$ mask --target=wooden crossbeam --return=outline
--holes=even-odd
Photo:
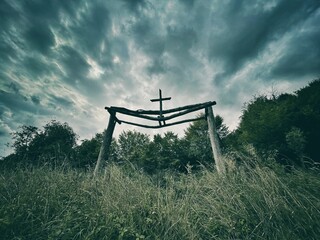
[[[207,118],[205,117],[197,117],[199,118],[195,118],[183,120],[171,123],[167,123],[164,125],[147,125],[135,123],[123,120],[121,120],[117,119],[116,121],[121,124],[122,123],[123,123],[140,127],[155,129],[166,127],[167,127],[179,124],[195,121],[201,120],[205,120]]]
[[[154,115],[159,115],[160,113],[160,111],[156,110],[145,110],[141,109],[137,110],[131,110],[126,108],[120,107],[113,106],[109,107],[105,107],[105,109],[111,109],[115,111],[120,113],[124,112],[128,112],[141,114]],[[175,112],[179,111],[184,110],[195,107],[207,107],[211,106],[216,105],[216,102],[214,101],[208,101],[210,102],[206,102],[197,104],[188,105],[176,108],[169,109],[165,110],[162,111],[163,114],[166,114]]]
[[[184,106],[182,107],[166,110],[163,111],[163,114],[170,113],[179,112],[165,117],[163,116],[154,117],[146,115],[146,114],[153,115],[158,115],[160,111],[146,110],[132,110],[124,108],[118,107],[108,107],[104,108],[106,109],[111,113],[119,113],[135,117],[140,118],[156,121],[164,121],[172,119],[192,112],[197,111],[201,109],[215,105],[217,103],[215,101],[211,102],[207,102],[198,104]]]
[[[159,91],[159,98],[157,99],[153,99],[149,100],[152,102],[156,102],[159,101],[160,103],[160,111],[162,108],[161,104],[162,106],[162,101],[169,100],[171,100],[171,97],[162,98],[162,92],[160,88]]]

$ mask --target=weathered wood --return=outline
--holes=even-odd
[[[179,124],[195,121],[200,120],[204,120],[207,118],[203,117],[199,117],[199,118],[188,119],[179,121],[172,123],[166,123],[166,125],[157,125],[153,126],[140,124],[118,119],[117,120],[120,124],[123,123],[140,127],[155,129],[166,127],[167,127]]]
[[[149,101],[154,102],[160,101],[159,102],[160,105],[159,106],[160,111],[159,109],[159,126],[162,126],[162,121],[165,126],[166,124],[165,120],[161,120],[162,117],[163,119],[163,112],[162,114],[163,108],[163,101],[170,100],[171,100],[171,97],[163,98],[162,97],[162,92],[160,88],[159,91],[159,98],[157,99],[152,99]]]
[[[209,135],[212,149],[215,162],[217,171],[220,174],[224,174],[226,170],[224,161],[222,157],[219,141],[216,129],[216,126],[214,117],[212,107],[207,107],[206,110],[207,119],[208,125]]]
[[[210,139],[214,157],[216,164],[218,173],[225,173],[225,166],[221,154],[218,138],[215,127],[215,123],[212,108],[216,103],[215,101],[212,102],[207,102],[203,103],[184,106],[182,107],[165,110],[162,109],[162,105],[160,103],[160,111],[150,110],[136,110],[136,111],[120,107],[104,107],[109,111],[110,115],[108,126],[106,130],[103,135],[103,141],[101,146],[99,155],[94,171],[94,175],[96,175],[102,167],[103,161],[107,161],[109,156],[111,141],[112,143],[112,137],[116,123],[118,122],[119,124],[124,123],[141,127],[150,128],[154,128],[154,129],[171,126],[183,123],[205,119],[208,121]],[[145,125],[122,120],[120,120],[116,117],[116,113],[118,113],[140,118],[156,121],[158,121],[160,124],[156,126]],[[166,124],[164,120],[169,120],[201,109],[206,109],[206,116],[197,118],[187,119],[171,123]],[[159,93],[160,97],[159,99],[152,99],[152,101],[156,101],[169,100],[169,98],[162,98],[161,89]],[[164,117],[163,114],[167,114],[172,113],[171,115]],[[147,116],[149,115],[158,115],[157,117]]]
[[[160,115],[160,111],[158,110],[145,110],[141,109],[137,110],[131,110],[126,108],[120,107],[110,106],[112,107],[105,107],[105,109],[109,109],[113,111],[125,114],[129,113],[138,114],[159,115]],[[198,107],[200,109],[215,105],[216,105],[216,102],[214,101],[209,101],[211,102],[207,102],[198,104],[188,105],[181,107],[171,109],[163,110],[162,113],[165,114],[176,112],[192,108],[196,108]]]
[[[162,98],[162,92],[160,88],[159,91],[159,98],[157,99],[152,99],[149,101],[154,102],[160,101],[160,104],[162,105],[162,101],[167,100],[171,100],[171,97]],[[161,111],[162,107],[161,105],[160,108]]]
[[[116,122],[116,117],[114,113],[112,114],[110,114],[110,116],[108,126],[106,131],[104,131],[103,136],[102,145],[101,145],[99,154],[98,158],[94,171],[94,176],[96,176],[100,169],[101,169],[103,161],[106,162],[108,159],[110,150],[110,146],[112,141],[112,137],[114,130]]]
[[[145,115],[141,112],[147,112],[143,110],[138,111],[134,111],[129,109],[116,107],[106,107],[106,108],[110,113],[115,112],[139,118],[151,120],[156,121],[164,121],[172,119],[198,110],[205,108],[209,106],[215,105],[215,102],[207,102],[205,103],[199,104],[186,106],[179,108],[172,109],[168,110],[164,110],[163,109],[162,114],[175,112],[180,111],[180,112],[167,116],[166,117],[162,116],[160,111],[155,111],[161,116],[155,117]]]

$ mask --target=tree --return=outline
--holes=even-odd
[[[55,120],[52,120],[44,126],[42,131],[36,127],[32,126],[21,126],[18,131],[12,133],[13,138],[14,142],[13,141],[14,154],[10,156],[11,161],[13,160],[18,161],[22,161],[28,164],[40,164],[54,160],[55,162],[60,164],[64,160],[69,158],[73,151],[73,149],[76,145],[77,136],[72,129],[67,123],[61,123]]]
[[[143,166],[144,170],[150,173],[154,173],[166,169],[170,169],[182,171],[185,171],[185,167],[189,161],[186,151],[186,146],[184,141],[179,139],[177,134],[169,131],[164,134],[163,138],[160,134],[154,135],[153,140],[148,146],[143,157]]]
[[[277,160],[281,163],[301,164],[300,163],[302,153],[312,158],[316,161],[319,161],[320,155],[317,148],[320,141],[320,79],[312,82],[307,86],[297,91],[293,94],[282,94],[277,97],[269,98],[266,96],[260,96],[256,97],[246,105],[243,110],[239,127],[232,135],[232,141],[234,145],[248,144],[252,144],[258,151],[263,152],[276,149],[279,154]]]
[[[189,159],[192,159],[192,164],[196,164],[199,162],[203,164],[207,162],[211,163],[213,156],[209,137],[208,132],[208,126],[207,121],[201,120],[200,121],[196,121],[190,124],[188,128],[185,130],[185,134],[184,139],[187,145]],[[228,136],[229,132],[228,128],[223,122],[223,118],[217,114],[215,117],[216,126],[218,135],[223,145],[224,139]],[[204,115],[203,113],[198,117],[203,117]]]
[[[265,148],[267,146],[273,149],[275,145],[279,146],[281,137],[280,135],[282,126],[281,121],[282,116],[277,108],[278,107],[275,101],[266,97],[268,96],[260,96],[255,98],[250,102],[249,102],[245,108],[241,117],[240,127],[241,131],[240,137],[240,141],[244,143],[249,143],[254,144],[255,147],[260,148]]]
[[[144,154],[144,152],[150,142],[149,136],[146,134],[140,133],[136,131],[123,131],[119,136],[117,143],[116,155],[117,157],[115,160],[120,163],[129,162],[133,163],[139,166],[142,164],[141,159]]]
[[[73,162],[74,166],[81,168],[87,168],[94,167],[95,164],[97,160],[102,142],[102,134],[98,133],[93,138],[89,140],[87,139],[83,140],[81,144],[80,145],[75,147],[75,153],[74,160]]]
[[[319,141],[320,143],[320,83],[320,79],[317,79],[308,84],[309,85],[295,92],[297,96],[297,103],[296,103],[299,114],[296,120],[295,126],[299,128],[303,133],[306,139],[305,150],[305,154],[312,158],[315,161],[320,162]]]
[[[66,123],[61,123],[55,120],[52,120],[43,127],[44,130],[37,135],[36,135],[31,144],[30,151],[34,152],[34,157],[39,159],[37,160],[44,159],[40,161],[48,161],[48,158],[50,158],[60,162],[68,158],[72,153],[73,149],[76,145],[77,137],[72,128]]]
[[[20,157],[25,157],[26,154],[29,153],[29,149],[32,142],[37,135],[39,135],[39,130],[37,127],[24,125],[22,126],[20,126],[16,132],[11,133],[12,138],[14,141],[12,145],[13,148],[16,155],[18,155]]]

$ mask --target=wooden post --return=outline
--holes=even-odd
[[[100,150],[98,158],[94,171],[94,175],[95,177],[101,168],[102,162],[103,161],[107,161],[109,156],[111,141],[112,143],[112,137],[116,122],[116,120],[115,113],[110,113],[109,121],[108,126],[106,131],[104,131],[103,136],[102,144]]]
[[[206,108],[207,115],[207,119],[209,134],[211,145],[215,162],[217,171],[220,174],[224,174],[226,170],[225,168],[225,164],[224,164],[221,152],[218,136],[216,130],[215,120],[214,117],[212,108],[211,106]]]

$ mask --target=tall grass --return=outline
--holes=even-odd
[[[318,172],[294,171],[290,173],[256,164],[254,167],[246,165],[236,168],[225,176],[219,176],[214,172],[205,168],[196,173],[182,174],[164,173],[160,176],[150,176],[133,169],[125,168],[110,164],[105,173],[94,179],[91,173],[60,169],[52,170],[46,167],[29,170],[21,169],[10,172],[2,172],[0,179],[0,235],[2,239],[317,239],[320,235],[320,212],[319,193],[320,181]]]

